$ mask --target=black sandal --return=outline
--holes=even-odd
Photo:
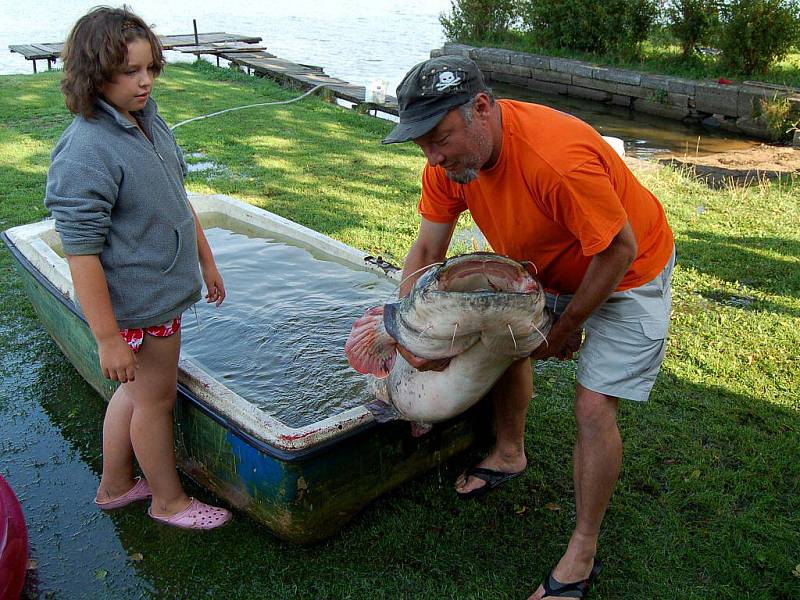
[[[581,600],[588,597],[588,593],[593,583],[601,571],[603,566],[601,561],[595,559],[590,573],[588,578],[574,583],[561,583],[553,577],[552,569],[542,584],[545,592],[543,597],[570,598]]]
[[[473,467],[468,469],[463,473],[465,480],[469,477],[475,477],[486,482],[484,485],[469,492],[456,492],[459,497],[463,499],[474,498],[485,494],[505,482],[509,480],[517,477],[523,473],[524,469],[517,472],[506,472],[480,467]]]

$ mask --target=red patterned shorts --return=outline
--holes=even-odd
[[[167,337],[174,334],[179,330],[181,322],[180,316],[169,322],[159,325],[142,328],[124,329],[120,330],[120,334],[134,353],[137,353],[142,345],[145,333],[157,337]]]

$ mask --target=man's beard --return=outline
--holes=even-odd
[[[492,143],[489,135],[483,135],[476,129],[470,126],[468,130],[468,141],[472,143],[474,151],[466,156],[462,163],[464,167],[461,171],[446,170],[446,174],[449,179],[460,184],[467,184],[478,178],[480,168],[487,162],[492,150]]]
[[[449,179],[460,184],[466,184],[478,178],[478,169],[474,168],[464,168],[463,170],[458,172],[446,170],[446,174]]]

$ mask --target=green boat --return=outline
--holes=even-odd
[[[486,408],[480,406],[448,422],[437,425],[427,436],[412,438],[408,422],[378,423],[364,405],[353,406],[309,423],[291,425],[262,408],[270,399],[249,400],[232,389],[231,382],[214,375],[183,353],[179,366],[179,379],[175,418],[175,439],[179,466],[187,475],[237,509],[269,527],[278,537],[296,543],[314,543],[333,535],[373,499],[471,446],[486,420]],[[73,302],[74,292],[69,271],[52,219],[7,230],[2,235],[13,256],[31,302],[46,330],[84,379],[107,401],[118,385],[102,377],[95,343],[90,329]],[[190,200],[205,228],[224,222],[226,228],[251,237],[280,238],[285,243],[312,250],[317,257],[395,282],[399,276],[381,261],[372,261],[363,252],[281,217],[226,196],[190,195]]]

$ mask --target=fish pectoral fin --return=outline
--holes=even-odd
[[[383,306],[368,309],[363,316],[355,321],[345,346],[345,352],[351,366],[361,374],[371,374],[379,378],[386,378],[391,371],[395,363],[397,354],[397,342],[387,333],[383,323]]]
[[[391,405],[380,400],[376,400],[364,406],[375,418],[377,422],[384,423],[402,419],[400,413]]]

